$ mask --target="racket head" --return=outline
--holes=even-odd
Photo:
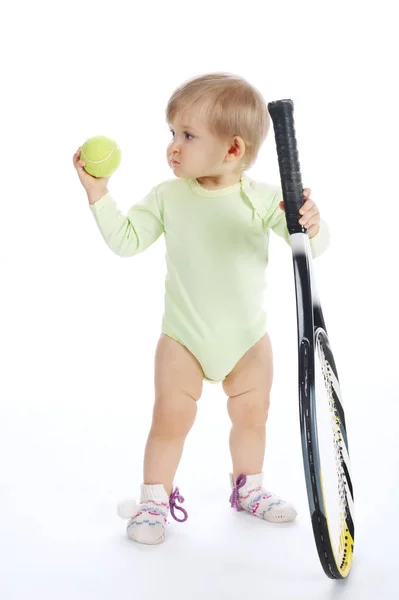
[[[347,578],[352,565],[354,541],[353,492],[345,418],[337,370],[330,342],[325,327],[324,319],[314,279],[310,244],[307,234],[291,234],[296,295],[299,352],[298,357],[299,408],[303,459],[309,506],[314,537],[321,565],[327,576],[336,579]]]

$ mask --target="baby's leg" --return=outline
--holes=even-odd
[[[152,423],[145,450],[144,467],[144,484],[162,484],[169,496],[172,491],[174,479],[182,454],[186,437],[194,423],[197,411],[197,402],[202,394],[204,373],[197,359],[190,353],[188,349],[172,338],[162,334],[157,345],[155,359],[155,400]]]
[[[261,472],[263,467],[265,449],[266,425],[273,374],[273,362],[272,349],[269,335],[265,334],[238,362],[232,371],[221,384],[228,398],[227,406],[232,425],[229,441],[233,465],[234,481],[240,473],[253,474]]]
[[[233,370],[222,383],[224,390],[228,396],[228,411],[232,424],[230,436],[230,447],[233,464],[233,473],[231,477],[232,493],[230,499],[231,505],[239,510],[243,509],[265,520],[276,522],[285,522],[294,520],[297,513],[292,505],[263,488],[263,467],[265,447],[265,434],[269,405],[269,399],[273,375],[273,361],[271,343],[267,333],[263,338],[250,349],[235,366]]]

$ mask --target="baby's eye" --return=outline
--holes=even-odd
[[[188,139],[194,139],[194,136],[193,136],[187,132],[184,133],[186,134],[184,134],[187,140]],[[172,137],[174,137],[174,131],[170,129],[170,133],[172,134]],[[190,137],[187,137],[188,136]]]

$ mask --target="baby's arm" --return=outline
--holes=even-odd
[[[99,198],[89,197],[89,206],[106,243],[113,252],[122,257],[128,257],[133,256],[145,250],[160,237],[164,230],[163,216],[156,188],[153,188],[142,201],[132,206],[126,216],[119,210],[111,194],[107,191]]]

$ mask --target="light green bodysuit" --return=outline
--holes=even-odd
[[[165,237],[167,272],[165,283],[165,305],[161,331],[183,344],[197,359],[202,367],[205,379],[215,384],[225,379],[239,360],[266,332],[266,315],[262,305],[266,285],[265,276],[268,259],[269,234],[271,229],[291,244],[284,213],[278,203],[283,199],[281,187],[256,182],[243,174],[240,182],[219,190],[206,190],[194,179],[183,178],[168,180],[154,187],[142,201],[132,206],[125,217],[120,211],[109,192],[90,207],[106,244],[121,257],[133,256],[145,250],[164,233]],[[319,232],[309,241],[313,257],[320,255],[330,243],[327,224],[321,219]]]

